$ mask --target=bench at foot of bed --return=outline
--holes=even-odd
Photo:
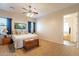
[[[28,39],[24,40],[23,41],[23,47],[28,50],[39,46],[39,39],[31,39],[27,40]]]

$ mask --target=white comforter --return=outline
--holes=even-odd
[[[29,34],[31,33],[27,34],[17,35],[12,35],[12,36],[14,43],[16,50],[18,48],[22,48],[23,46],[23,40],[28,39],[38,39],[38,35],[36,34]]]

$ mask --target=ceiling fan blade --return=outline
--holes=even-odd
[[[37,10],[35,7],[34,10]]]
[[[38,12],[34,12],[32,13],[38,14]]]
[[[24,12],[21,14],[26,14],[28,12]]]
[[[24,10],[28,10],[26,8],[22,8]]]

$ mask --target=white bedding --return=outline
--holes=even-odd
[[[12,39],[13,39],[16,50],[18,48],[22,48],[23,46],[23,40],[28,39],[38,39],[38,35],[36,34],[32,34],[28,33],[30,34],[26,34],[16,35],[12,35]]]

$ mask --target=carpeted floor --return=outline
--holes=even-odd
[[[44,40],[40,40],[40,44],[39,42],[40,46],[27,51],[28,50],[23,49],[25,48],[15,50],[13,46],[13,44],[9,45],[4,46],[6,45],[3,46],[0,46],[0,55],[3,56],[3,55],[6,56],[10,56],[8,55],[13,56],[70,56],[79,55],[79,49],[74,47],[67,46],[60,44],[54,43]]]

